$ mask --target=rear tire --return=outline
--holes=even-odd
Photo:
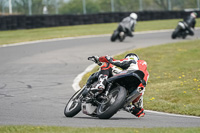
[[[80,89],[82,90],[77,91],[70,99],[66,105],[64,111],[65,116],[68,117],[72,117],[79,113],[81,110],[81,102],[79,98],[80,98],[80,96],[82,93],[84,89]]]
[[[103,119],[108,119],[112,117],[115,113],[117,113],[118,110],[123,107],[126,97],[127,93],[125,88],[121,86],[119,86],[111,90],[109,94],[108,95],[108,100],[106,100],[102,101],[101,105],[98,106],[97,110],[97,114],[98,118]]]

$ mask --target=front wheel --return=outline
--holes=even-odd
[[[80,89],[82,90],[77,91],[70,99],[66,105],[65,110],[64,108],[64,113],[66,117],[72,117],[79,113],[81,110],[81,104],[80,97],[84,89]]]
[[[115,39],[117,39],[119,35],[118,36],[119,32],[116,30],[115,30],[111,37],[111,41],[113,42],[117,40]]]
[[[171,38],[174,39],[177,37],[178,37],[179,31],[179,29],[177,27],[174,32],[172,34]]]
[[[124,104],[126,97],[126,89],[124,87],[120,86],[117,87],[111,90],[109,94],[108,93],[108,98],[102,101],[100,105],[98,106],[97,111],[97,116],[101,119],[108,119],[112,117]]]

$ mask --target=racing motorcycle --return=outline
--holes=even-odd
[[[175,30],[173,32],[171,36],[173,40],[174,39],[178,37],[185,39],[188,34],[188,32],[187,27],[188,27],[187,23],[183,22],[185,21],[180,21],[177,26]]]
[[[121,23],[118,27],[113,33],[111,37],[111,41],[113,42],[117,40],[117,39],[121,42],[124,40],[127,35],[127,29],[125,27],[125,25],[124,27]]]
[[[123,71],[107,79],[107,82],[105,88],[101,93],[97,92],[92,92],[94,91],[90,89],[93,87],[97,84],[97,81],[93,81],[95,82],[89,87],[86,87],[86,85],[81,89],[76,92],[69,100],[66,105],[64,111],[64,115],[67,117],[73,117],[79,113],[82,109],[83,114],[85,114],[93,117],[97,117],[100,119],[109,119],[121,109],[125,109],[131,102],[139,96],[142,90],[142,88],[138,88],[138,84],[143,83],[144,86],[145,84],[143,78],[144,78],[144,74],[142,71],[138,70],[132,70],[130,71]],[[88,60],[94,61],[96,63],[94,58],[92,57],[88,57]],[[94,74],[98,74],[98,72],[94,73]],[[93,73],[91,76],[94,76]]]

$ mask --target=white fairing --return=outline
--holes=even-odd
[[[92,105],[91,103],[84,103],[86,102],[82,103],[82,112],[85,114],[89,115],[93,114],[97,107]]]
[[[185,29],[185,27],[184,23],[180,22],[177,24],[183,29]]]

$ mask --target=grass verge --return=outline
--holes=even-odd
[[[50,126],[52,127],[44,126],[0,126],[0,132],[3,133],[80,133],[78,132],[85,133],[100,133],[104,132],[109,133],[199,133],[200,128],[86,128],[60,127],[56,127]]]
[[[113,57],[117,59],[122,59],[126,54],[131,52],[136,53],[140,56],[141,59],[146,60],[148,65],[148,69],[150,76],[146,89],[144,97],[144,108],[150,110],[160,111],[165,112],[181,114],[190,115],[200,116],[200,103],[199,105],[200,97],[200,51],[200,40],[196,40],[192,41],[187,41],[179,43],[175,43],[150,47],[146,48],[138,49],[126,52],[121,55]],[[97,67],[92,71],[85,75],[80,83],[80,87],[84,85],[89,75],[96,71],[97,71]]]
[[[34,29],[22,30],[2,31],[0,31],[0,45],[4,44],[8,44],[22,42],[38,40],[47,39],[58,38],[69,37],[73,37],[87,35],[93,35],[108,34],[112,34],[112,33],[117,27],[118,23],[108,23],[106,24],[97,24],[85,25],[71,26],[67,26],[48,28],[42,28]],[[173,19],[169,20],[165,20],[147,21],[140,21],[137,23],[135,31],[137,32],[144,31],[154,30],[169,29],[174,29],[180,19]],[[199,20],[200,22],[200,19],[197,19],[197,24]]]

